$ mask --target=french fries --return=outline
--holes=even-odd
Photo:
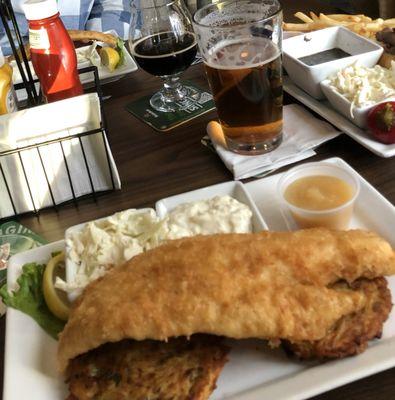
[[[333,26],[343,26],[355,32],[356,33],[369,38],[375,38],[375,34],[385,28],[395,28],[395,18],[387,19],[385,20],[381,18],[374,20],[371,18],[362,14],[355,15],[341,14],[325,14],[321,13],[318,15],[311,11],[308,15],[302,12],[297,12],[294,16],[303,22],[301,23],[283,23],[283,29],[287,31],[294,31],[307,32]]]
[[[294,16],[299,19],[306,23],[312,23],[313,21],[313,19],[312,19],[302,12],[297,12]]]

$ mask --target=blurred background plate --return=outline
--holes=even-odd
[[[134,60],[125,46],[124,48],[125,60],[124,64],[116,69],[111,73],[108,68],[102,65],[98,67],[98,72],[101,85],[118,80],[127,74],[137,70],[138,68]],[[94,75],[91,71],[80,75],[80,79],[85,88],[88,88],[94,86]],[[14,85],[22,82],[22,78],[15,61],[15,60],[9,62],[13,69],[13,81]],[[23,89],[16,91],[19,102],[25,100],[27,97],[26,91]],[[88,60],[78,62],[78,69],[92,66],[92,63]],[[90,44],[76,49],[77,52],[82,52],[89,48]],[[28,61],[33,74],[33,78],[37,78],[34,72],[31,61]],[[37,82],[36,87],[39,91],[39,86]],[[104,32],[107,33],[114,33],[114,31]]]

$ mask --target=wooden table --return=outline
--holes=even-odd
[[[233,179],[232,175],[225,167],[217,155],[202,145],[200,141],[205,132],[206,123],[215,117],[214,111],[168,133],[158,133],[134,117],[125,110],[125,105],[133,100],[154,92],[160,85],[159,80],[139,71],[118,81],[104,86],[104,95],[111,95],[110,99],[105,101],[104,109],[108,124],[108,135],[113,154],[119,171],[123,190],[104,194],[95,203],[91,198],[80,201],[77,207],[72,204],[60,207],[58,212],[51,209],[42,211],[39,216],[25,216],[20,218],[20,222],[51,241],[63,238],[64,230],[69,226],[108,215],[127,208],[153,206],[156,200],[179,193]],[[319,148],[314,160],[335,156],[341,157],[355,169],[393,203],[395,203],[395,158],[387,159],[379,158],[344,134]],[[387,400],[395,398],[395,368],[390,370],[348,385],[313,398],[317,400],[372,400]],[[201,64],[188,69],[184,77],[194,81],[202,86],[207,86]],[[5,321],[1,318],[0,337],[3,347]],[[293,99],[286,98],[287,103]]]

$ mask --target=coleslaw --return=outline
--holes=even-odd
[[[83,227],[70,234],[66,239],[67,258],[76,266],[76,270],[72,277],[65,281],[57,277],[55,283],[55,287],[64,291],[81,293],[86,285],[106,274],[109,270],[122,264],[138,254],[156,247],[166,241],[201,234],[205,235],[219,233],[244,233],[252,231],[252,212],[248,206],[229,196],[216,196],[209,199],[180,204],[162,219],[151,209],[138,210],[134,209],[119,212],[109,217],[87,223]]]
[[[391,69],[384,68],[378,65],[370,68],[359,65],[356,63],[342,69],[335,74],[328,78],[330,87],[337,92],[342,95],[351,102],[351,116],[353,116],[353,111],[354,107],[364,107],[374,105],[384,100],[395,96],[395,66],[393,63]]]
[[[107,218],[87,223],[82,229],[73,233],[66,239],[67,253],[68,258],[78,267],[72,281],[66,282],[57,277],[55,287],[65,291],[71,291],[84,288],[88,283],[101,277],[110,269],[122,264],[136,255],[157,246],[164,239],[163,224],[153,209],[141,210],[132,209],[119,212]]]

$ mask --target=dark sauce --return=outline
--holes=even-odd
[[[306,56],[299,58],[299,60],[309,66],[312,66],[317,65],[331,61],[340,59],[351,56],[352,55],[348,53],[339,48],[334,48],[332,49],[331,49],[316,53]]]

